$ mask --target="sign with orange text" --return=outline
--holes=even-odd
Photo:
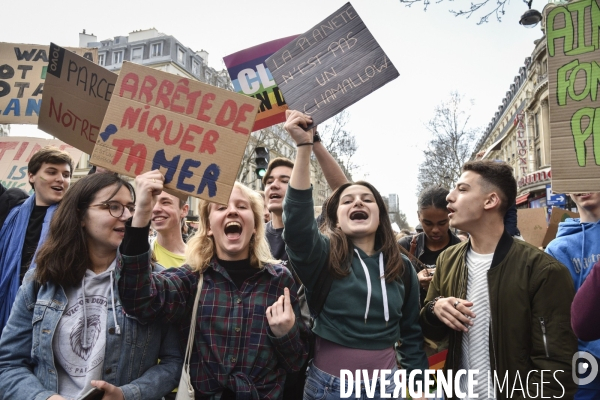
[[[293,40],[266,60],[266,64],[283,95],[289,108],[312,116],[314,124],[318,124],[328,119],[399,76],[398,72],[394,66],[365,25],[351,4],[347,2],[344,6],[304,33]]]
[[[45,45],[20,44],[15,43],[0,43],[0,124],[37,124],[40,110],[49,57],[49,46]],[[68,48],[67,49],[76,53],[93,62],[97,61],[97,48]]]
[[[89,154],[92,152],[114,88],[118,75],[51,42],[49,60],[38,124],[38,128]]]
[[[27,172],[28,170],[27,165],[32,156],[43,147],[51,145],[68,152],[73,160],[74,168],[78,163],[82,155],[81,151],[59,140],[28,137],[11,137],[0,137],[0,183],[6,188],[20,188],[32,195],[33,191],[29,183]]]
[[[185,78],[124,61],[89,163],[132,177],[159,168],[165,177],[165,186],[173,191],[223,204],[227,203],[261,102],[256,99]]]
[[[600,108],[598,104],[598,83],[600,79],[600,42],[598,32],[598,21],[600,21],[600,0],[585,0],[554,4],[553,7],[547,7],[545,22],[548,55],[549,117],[551,139],[552,185],[553,192],[561,193],[600,192]]]

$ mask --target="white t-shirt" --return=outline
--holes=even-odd
[[[480,370],[476,376],[477,384],[472,391],[479,395],[478,399],[490,399],[495,398],[492,382],[488,381],[488,374],[491,370],[489,352],[489,333],[491,318],[488,285],[487,273],[491,266],[494,254],[479,254],[470,249],[467,254],[468,279],[467,284],[467,299],[473,303],[472,310],[476,316],[468,332],[463,334],[462,345],[462,356],[461,369],[474,370]],[[460,384],[462,391],[468,394],[467,377],[463,374]]]
[[[58,376],[58,393],[67,400],[76,399],[82,394],[91,389],[91,380],[101,380],[105,356],[107,316],[109,304],[112,306],[110,287],[111,281],[110,276],[113,272],[116,264],[116,259],[107,270],[97,275],[92,270],[87,270],[82,285],[75,287],[64,288],[68,301],[66,309],[58,323],[53,339],[53,350]],[[85,315],[83,308],[85,303]]]

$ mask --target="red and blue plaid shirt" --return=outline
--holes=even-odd
[[[300,318],[296,285],[289,270],[280,265],[266,265],[243,283],[239,291],[223,267],[213,261],[204,272],[204,281],[200,298],[190,368],[191,380],[198,398],[218,396],[226,387],[236,393],[236,399],[281,399],[286,371],[298,371],[308,356],[308,329]],[[127,313],[146,321],[160,319],[166,323],[180,323],[180,348],[184,351],[187,341],[192,310],[200,273],[192,271],[188,265],[155,273],[150,273],[150,252],[136,256],[119,255],[117,267],[118,285],[122,304]],[[296,316],[296,323],[287,335],[278,338],[272,335],[264,312],[284,293],[284,287],[290,288],[291,300]]]

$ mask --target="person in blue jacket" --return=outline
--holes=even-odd
[[[599,261],[600,255],[600,193],[570,193],[570,197],[576,204],[581,218],[568,218],[559,224],[556,238],[547,245],[546,252],[554,257],[568,268],[572,276],[576,292],[578,291],[592,270],[593,265]],[[575,399],[600,399],[600,373],[596,378],[591,383],[579,386]],[[596,362],[600,364],[600,340],[588,341],[579,340],[579,351],[584,351],[596,357]]]

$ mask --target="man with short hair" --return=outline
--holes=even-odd
[[[600,193],[572,193],[568,194],[575,203],[581,218],[568,218],[559,224],[556,238],[547,245],[546,252],[565,265],[569,271],[575,287],[575,291],[578,291],[589,275],[593,266],[600,260]],[[600,398],[600,373],[594,380],[588,384],[579,386],[575,396],[575,400]],[[578,346],[579,350],[589,353],[595,357],[596,362],[600,364],[600,340],[588,341],[579,340]]]
[[[185,256],[186,246],[182,236],[182,223],[188,212],[189,206],[185,199],[180,198],[164,191],[157,196],[157,200],[152,212],[151,226],[157,233],[156,237],[151,240],[150,246],[158,263],[166,268],[179,267],[185,263]]]
[[[571,360],[578,347],[570,325],[570,307],[574,294],[573,286],[567,269],[556,260],[526,242],[514,239],[506,232],[503,221],[505,213],[516,197],[516,182],[509,165],[492,161],[474,161],[463,165],[463,172],[454,189],[447,195],[450,226],[470,233],[470,239],[454,246],[439,255],[436,272],[430,286],[420,318],[424,336],[434,341],[449,337],[449,348],[444,370],[479,370],[473,390],[480,398],[530,398],[542,396],[560,398],[573,398],[576,388],[571,376]],[[469,386],[465,375],[460,382],[459,389],[466,393]]]
[[[7,320],[18,289],[27,270],[35,267],[35,253],[45,240],[53,213],[69,187],[73,170],[73,161],[68,153],[52,146],[46,146],[33,155],[28,164],[28,174],[29,182],[34,191],[33,195],[29,197],[19,189],[6,189],[0,185],[0,203],[4,204],[9,203],[11,199],[20,198],[4,210],[7,214],[3,221],[0,232],[0,334]]]

